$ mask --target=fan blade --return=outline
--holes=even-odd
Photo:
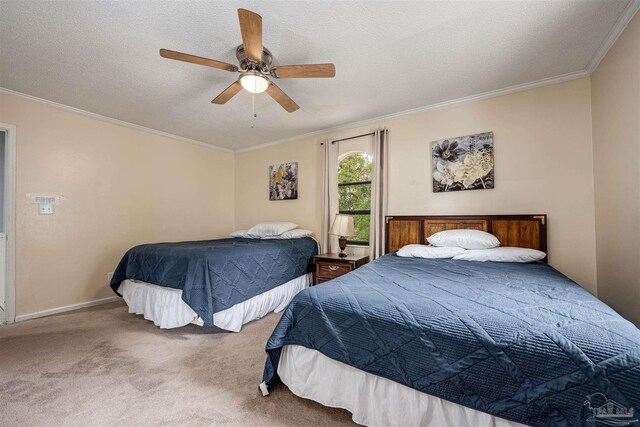
[[[215,104],[224,104],[230,100],[230,99],[243,89],[241,85],[237,80],[228,87],[215,98],[211,102]]]
[[[335,68],[334,64],[308,64],[304,65],[294,65],[278,66],[273,69],[277,78],[331,78],[335,77]]]
[[[177,60],[211,67],[219,69],[233,72],[238,71],[238,67],[234,65],[219,61],[215,60],[179,52],[165,49],[160,49],[160,55],[165,58]]]
[[[276,85],[271,81],[270,84],[266,91],[271,97],[283,107],[286,111],[290,113],[295,111],[299,109],[299,106],[287,95]]]
[[[244,51],[247,58],[258,63],[262,62],[262,53],[263,49],[262,40],[262,19],[260,15],[245,9],[238,9],[238,13],[244,48]]]

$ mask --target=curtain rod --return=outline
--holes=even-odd
[[[362,137],[375,135],[375,132],[371,132],[367,133],[345,138],[331,141],[333,145],[333,143],[345,141]]]
[[[336,140],[332,140],[331,143],[333,144],[337,142],[340,142],[349,140],[362,137],[375,135],[375,132],[371,132],[363,134],[354,136]],[[390,131],[385,127],[379,131],[386,133]],[[323,141],[320,145],[324,145]]]
[[[334,144],[337,142],[340,142],[358,138],[362,137],[375,135],[375,132],[369,132],[369,133],[353,136],[341,139],[336,140],[332,140],[331,143]],[[324,145],[324,142],[323,142],[319,145]]]

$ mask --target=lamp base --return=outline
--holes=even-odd
[[[344,257],[349,256],[343,251],[345,250],[347,245],[347,241],[346,237],[340,236],[339,239],[339,245],[341,252],[337,255],[340,257]]]

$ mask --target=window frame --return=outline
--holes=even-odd
[[[338,188],[342,187],[355,186],[364,186],[369,185],[371,191],[372,180],[368,180],[366,181],[358,181],[342,183],[338,183]],[[337,211],[341,214],[358,215],[367,215],[371,216],[371,210],[370,208],[367,210],[341,210]],[[370,246],[370,240],[365,241],[351,240],[347,239],[347,244],[354,246]],[[369,155],[369,153],[358,151],[354,151],[343,154],[338,162],[338,166],[341,161],[348,157],[352,155]],[[340,194],[338,191],[338,202],[340,199]]]

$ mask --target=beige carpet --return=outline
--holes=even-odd
[[[140,316],[130,315],[122,302],[0,327],[0,426],[72,426],[103,425],[136,426],[145,425],[192,426],[220,425],[237,426],[323,426],[352,425],[350,413],[344,410],[332,409],[294,395],[283,385],[273,389],[268,397],[262,397],[258,390],[265,359],[264,346],[279,317],[275,313],[246,325],[240,333],[231,333],[191,326],[170,330],[161,330]]]

